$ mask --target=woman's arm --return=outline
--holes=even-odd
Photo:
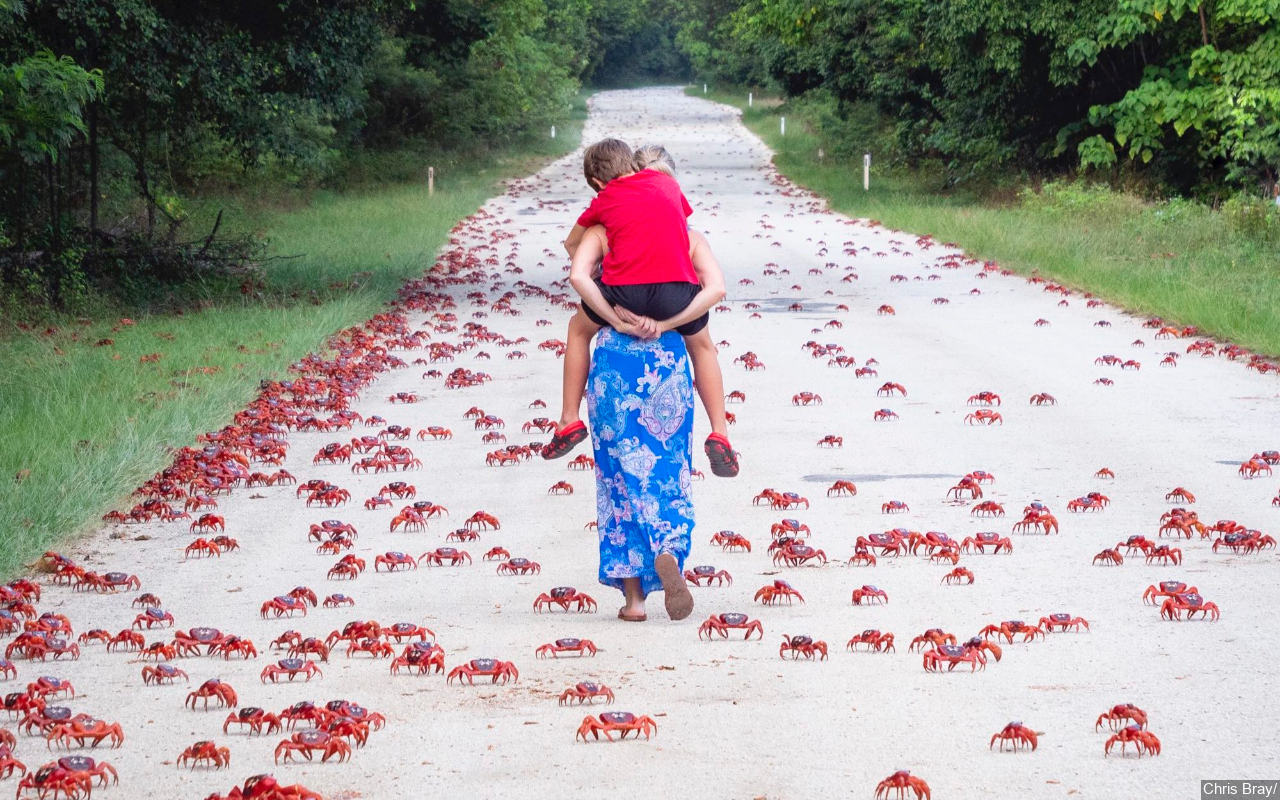
[[[686,308],[678,314],[666,320],[658,322],[659,333],[674,329],[698,318],[709,311],[725,297],[724,277],[718,262],[705,238],[698,232],[690,230],[691,258],[702,288]]]
[[[602,226],[594,226],[585,232],[572,257],[570,271],[570,283],[587,305],[616,330],[634,336],[645,338],[655,335],[655,324],[649,318],[630,316],[626,322],[617,314],[601,293],[592,276],[595,265],[603,256],[607,248],[607,241]]]
[[[574,257],[579,246],[587,229],[581,225],[575,224],[567,236],[563,243],[566,250],[571,259]]]

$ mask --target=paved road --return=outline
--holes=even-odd
[[[242,550],[217,559],[182,562],[186,525],[152,526],[145,542],[101,534],[71,554],[93,568],[135,572],[185,627],[209,625],[252,638],[263,653],[257,661],[184,660],[193,684],[215,676],[234,684],[242,703],[277,710],[297,701],[349,698],[387,715],[389,724],[346,764],[272,765],[278,738],[221,734],[222,713],[183,710],[186,687],[142,687],[138,663],[89,645],[78,663],[19,664],[20,684],[42,673],[70,678],[81,692],[70,707],[124,723],[128,740],[120,751],[100,752],[123,776],[114,798],[160,784],[176,796],[200,797],[260,771],[342,797],[408,798],[439,791],[466,797],[596,796],[618,790],[709,798],[871,796],[878,781],[900,768],[927,779],[937,797],[1195,797],[1199,778],[1277,777],[1270,637],[1276,610],[1276,554],[1212,554],[1209,541],[1179,541],[1185,564],[1091,567],[1092,555],[1135,533],[1155,539],[1168,490],[1183,485],[1206,522],[1228,517],[1272,533],[1277,478],[1240,479],[1237,463],[1280,442],[1278,384],[1220,356],[1158,367],[1164,351],[1185,351],[1188,340],[1159,341],[1136,318],[997,273],[934,241],[840,217],[774,174],[763,147],[739,125],[732,110],[661,89],[597,94],[585,136],[665,143],[732,286],[726,311],[712,315],[728,389],[745,393],[732,435],[745,463],[740,478],[696,483],[698,522],[692,561],[732,572],[733,586],[695,590],[698,609],[684,624],[662,622],[660,601],[645,625],[623,625],[612,615],[619,598],[596,583],[591,475],[537,460],[502,469],[484,466],[485,445],[463,413],[473,405],[504,419],[511,444],[538,439],[519,430],[558,394],[559,360],[536,344],[563,335],[566,309],[519,293],[520,281],[549,288],[565,274],[558,241],[588,197],[576,155],[512,186],[457,232],[459,245],[489,277],[443,289],[457,300],[457,315],[526,345],[481,345],[438,368],[487,370],[494,380],[480,387],[448,391],[419,366],[389,372],[363,392],[355,410],[410,427],[452,427],[452,440],[408,442],[425,467],[401,476],[450,512],[422,533],[388,533],[391,510],[359,507],[389,479],[310,462],[319,446],[351,434],[293,433],[286,467],[301,479],[327,478],[350,490],[357,503],[331,512],[306,508],[289,487],[240,490],[219,508]],[[389,677],[386,662],[336,655],[310,684],[261,685],[268,642],[290,627],[319,637],[353,619],[408,620],[434,629],[450,666],[490,656],[516,663],[521,679],[511,686],[447,687],[442,677]],[[857,536],[899,527],[963,538],[981,530],[1007,534],[1031,500],[1047,503],[1062,525],[1056,536],[1014,535],[1013,555],[965,555],[973,586],[939,585],[949,568],[920,557],[882,558],[874,568],[845,567]],[[358,526],[357,554],[432,550],[477,509],[499,516],[503,527],[465,545],[475,564],[326,582],[333,556],[316,555],[306,527],[330,516]],[[1010,645],[980,673],[926,674],[908,642],[929,627],[942,627],[965,640],[987,624],[1058,612],[1087,617],[1090,630]],[[572,738],[585,711],[558,707],[558,694],[579,680],[603,681],[618,695],[613,709],[652,715],[660,728],[651,742],[583,745]],[[1165,748],[1160,758],[1105,758],[1097,714],[1123,701],[1145,708]],[[1139,598],[1147,584],[1183,578],[1223,610],[1219,622],[1166,622]],[[41,608],[68,614],[78,629],[126,627],[131,595],[89,596],[51,587]],[[766,551],[771,523],[797,517],[832,561],[826,567],[776,568]],[[314,609],[305,619],[261,620],[260,603],[299,584],[355,597],[355,609]],[[764,642],[699,642],[694,629],[706,615],[735,609],[763,621]],[[1006,517],[981,520],[946,494],[963,474],[980,468],[995,475],[983,498],[1004,504]],[[231,746],[234,767],[220,773],[175,771],[170,764],[184,745],[209,737]],[[533,597],[557,585],[573,585],[600,600],[597,615],[533,614]],[[1036,753],[989,753],[988,737],[1016,718],[1044,735]],[[478,556],[495,545],[542,563],[540,576],[500,577]],[[592,659],[536,661],[535,646],[566,636],[590,638],[601,651]],[[827,641],[827,662],[782,661],[776,648],[784,632]],[[791,581],[807,602],[767,609],[751,601],[756,589],[778,578]],[[1002,426],[966,426],[969,395],[998,392]],[[849,636],[873,628],[897,635],[894,654],[847,653]],[[781,513],[751,502],[764,487],[803,494],[810,508]],[[724,553],[706,542],[718,530],[735,530],[753,541],[752,553]],[[1070,514],[1066,502],[1092,490],[1110,496],[1108,509]],[[850,591],[867,583],[886,590],[888,605],[853,606]],[[46,760],[37,740],[21,739],[17,755],[33,767]],[[828,363],[836,354],[874,365],[874,377]],[[493,300],[515,290],[519,317],[492,312]],[[1105,353],[1142,362],[1139,370],[1094,365]],[[827,497],[835,480],[855,482],[857,497]],[[749,372],[732,362],[749,350],[766,368]],[[906,397],[876,396],[885,381],[903,385]],[[793,406],[799,392],[820,394],[822,405]],[[575,486],[571,497],[546,494],[559,479]],[[815,359],[807,341],[844,348]],[[416,405],[386,402],[401,390],[419,395]],[[1029,395],[1053,394],[1057,405],[1029,406]],[[909,513],[881,514],[889,500],[903,501]],[[815,446],[827,434],[843,437],[840,449]],[[459,341],[459,334],[431,330],[432,341]],[[410,327],[430,330],[430,317],[415,313]],[[884,407],[897,420],[872,419]]]

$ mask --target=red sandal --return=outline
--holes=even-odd
[[[713,474],[719,477],[736,477],[739,472],[739,464],[737,454],[732,448],[726,436],[716,433],[711,433],[707,438],[704,445],[704,450],[709,460]]]
[[[567,454],[575,447],[588,438],[588,432],[584,422],[578,420],[563,428],[556,431],[551,440],[541,449],[541,456],[547,460],[559,458]]]

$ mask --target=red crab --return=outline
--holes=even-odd
[[[407,646],[400,656],[391,661],[390,671],[393,675],[398,674],[401,669],[415,670],[420,674],[429,674],[433,667],[436,673],[444,672],[444,650],[434,643],[416,642]]]
[[[350,758],[352,751],[351,746],[343,739],[321,730],[313,729],[293,733],[291,739],[281,741],[274,750],[275,763],[280,763],[282,755],[286,764],[294,753],[300,752],[310,761],[313,753],[321,754],[321,762],[326,762],[332,757],[336,757],[340,763]]]
[[[1262,460],[1252,458],[1241,463],[1237,473],[1242,477],[1247,478],[1253,478],[1263,474],[1270,476],[1272,474],[1272,470],[1269,464]]]
[[[628,712],[605,712],[598,715],[599,718],[585,717],[577,732],[574,739],[581,737],[585,743],[588,733],[598,740],[602,733],[608,741],[612,741],[612,733],[619,732],[619,739],[625,739],[628,733],[635,733],[637,740],[642,732],[648,740],[650,735],[656,733],[658,728],[656,722],[647,716],[637,716]]]
[[[902,800],[908,791],[914,794],[915,800],[930,800],[931,796],[930,786],[922,779],[911,775],[909,771],[899,770],[878,783],[875,792],[876,800],[889,800],[891,792],[896,792],[896,800]]]
[[[513,663],[487,658],[472,660],[456,667],[448,673],[446,680],[447,684],[452,682],[456,678],[460,682],[464,677],[469,684],[474,684],[474,677],[490,677],[492,683],[505,683],[509,681],[518,681],[518,671]]]
[[[811,532],[809,526],[801,523],[795,519],[784,519],[771,525],[771,534],[775,539],[780,537],[798,535],[802,534],[807,537]]]
[[[1161,747],[1159,739],[1153,734],[1137,725],[1131,725],[1121,729],[1107,740],[1104,749],[1104,757],[1109,754],[1113,746],[1118,742],[1121,746],[1121,754],[1124,754],[1125,746],[1129,743],[1134,743],[1139,757],[1146,753],[1154,756],[1159,755]]]
[[[541,565],[537,562],[531,561],[526,558],[511,558],[497,566],[497,574],[516,575],[523,575],[531,573],[538,574],[541,572]]]
[[[487,530],[491,528],[497,530],[501,528],[499,520],[494,516],[483,511],[477,511],[464,522],[464,527],[482,530]]]
[[[923,668],[929,672],[939,672],[945,663],[948,672],[953,671],[956,665],[967,663],[971,666],[971,673],[981,666],[986,666],[980,651],[956,644],[940,644],[923,654]]]
[[[785,581],[775,580],[772,584],[762,587],[755,593],[753,600],[766,605],[773,605],[781,602],[784,597],[789,605],[793,598],[805,603],[803,596]]]
[[[895,382],[887,382],[878,388],[876,393],[878,396],[887,397],[892,396],[896,392],[903,397],[907,396],[907,391],[903,385]]]
[[[732,576],[727,571],[717,570],[714,566],[706,565],[696,565],[684,571],[684,577],[686,581],[696,586],[710,586],[713,580],[719,585],[726,583],[732,585]]]
[[[20,771],[24,776],[28,772],[27,768],[24,764],[13,757],[12,750],[12,745],[5,744],[0,746],[0,779],[8,778],[12,775],[14,771]]]
[[[188,545],[184,551],[184,559],[195,558],[200,558],[208,556],[220,557],[222,550],[212,542],[204,538],[197,538]]]
[[[940,583],[953,584],[974,584],[974,574],[969,570],[962,567],[957,567],[944,575]]]
[[[393,639],[398,643],[408,639],[416,638],[420,641],[425,641],[429,636],[433,641],[437,636],[431,629],[408,622],[397,622],[382,628],[379,632],[370,632],[370,635],[384,637],[388,639]]]
[[[1165,495],[1165,500],[1173,502],[1183,502],[1193,504],[1196,502],[1195,496],[1183,487],[1176,487]]]
[[[1029,404],[1037,406],[1053,405],[1057,404],[1056,398],[1052,395],[1048,393],[1037,393],[1030,396]]]
[[[574,491],[573,486],[566,481],[561,481],[555,482],[548,490],[547,494],[560,495],[572,495]]]
[[[153,626],[167,622],[169,627],[173,626],[175,621],[172,614],[160,608],[154,607],[147,607],[144,612],[136,616],[131,627],[133,628],[140,629],[145,625],[149,631]]]
[[[592,682],[581,682],[567,689],[559,696],[559,705],[566,705],[573,700],[577,700],[579,705],[592,703],[595,699],[600,697],[605,698],[605,703],[610,704],[614,702],[614,694],[609,687]]]
[[[740,549],[751,552],[751,544],[745,537],[734,532],[726,530],[718,532],[711,537],[710,544],[721,546],[723,550],[730,551]]]
[[[1216,621],[1221,616],[1216,604],[1204,601],[1200,594],[1193,591],[1178,592],[1165,599],[1161,607],[1161,618],[1172,620],[1180,620],[1183,612],[1187,613],[1188,620],[1197,613],[1201,613],[1202,617]]]
[[[865,600],[867,604],[879,603],[883,604],[888,602],[888,597],[886,592],[872,585],[865,585],[852,591],[852,602],[856,605],[862,605]]]
[[[773,560],[774,564],[785,564],[791,567],[796,567],[811,561],[819,561],[824,565],[828,562],[824,551],[792,541],[788,541],[774,553]]]
[[[234,690],[229,684],[217,679],[208,679],[198,689],[189,693],[186,702],[194,711],[197,699],[203,699],[205,710],[207,710],[210,699],[215,699],[219,706],[234,708],[238,705],[238,698]]]
[[[1001,405],[1001,398],[997,393],[983,390],[968,398],[967,404],[987,406],[995,405],[997,406]]]
[[[831,448],[842,448],[843,444],[843,437],[832,434],[826,434],[817,442],[817,446]]]
[[[1010,743],[1015,753],[1022,746],[1029,746],[1032,751],[1036,750],[1038,743],[1038,736],[1044,732],[1037,732],[1025,726],[1019,721],[1013,721],[1006,725],[1003,729],[992,736],[989,745],[989,749],[995,746],[996,742],[1000,741],[1000,750],[1003,751],[1005,744]]]
[[[1181,564],[1182,558],[1182,551],[1178,548],[1174,548],[1167,545],[1161,545],[1152,548],[1146,555],[1146,563],[1150,564],[1155,560],[1159,560],[1163,566],[1171,561],[1175,565]]]
[[[971,509],[971,515],[976,516],[981,516],[992,517],[1005,515],[1005,511],[1003,505],[994,501],[989,500],[975,504]]]
[[[1123,726],[1134,724],[1141,728],[1145,728],[1147,723],[1147,712],[1130,703],[1116,705],[1098,717],[1095,726],[1095,731],[1099,730],[1105,720],[1113,731]]]
[[[822,405],[823,402],[821,396],[815,393],[807,391],[803,391],[795,395],[791,399],[793,406],[797,406]]]
[[[76,693],[71,681],[49,676],[43,676],[27,686],[27,695],[45,700],[51,697],[63,696],[74,698]]]
[[[424,563],[428,566],[443,566],[445,561],[448,561],[450,566],[455,566],[463,562],[472,563],[472,557],[465,551],[450,547],[441,547],[425,553],[418,559],[419,563]]]
[[[834,494],[836,496],[857,496],[857,486],[850,481],[844,480],[838,480],[831,485],[827,491],[827,496],[830,497]]]
[[[1043,640],[1046,632],[1039,626],[1030,626],[1020,620],[1002,621],[999,625],[987,625],[979,633],[984,638],[989,638],[993,636],[1002,637],[1011,644],[1014,635],[1020,634],[1024,635],[1024,642],[1032,642],[1038,634]]]
[[[324,600],[322,605],[326,608],[333,608],[353,606],[356,605],[354,599],[342,593],[335,593],[327,596]]]
[[[1013,525],[1014,532],[1022,532],[1032,530],[1041,530],[1046,535],[1058,532],[1058,522],[1054,516],[1048,512],[1045,507],[1033,508],[1025,513],[1023,519]]]
[[[1012,543],[1010,539],[993,532],[979,532],[970,537],[966,537],[961,543],[960,548],[962,552],[969,552],[971,547],[981,553],[985,553],[987,547],[992,547],[997,555],[1001,552],[1012,553]]]
[[[978,499],[982,497],[983,493],[977,480],[971,476],[967,475],[961,478],[959,482],[948,490],[947,497],[959,500],[964,499],[965,495],[970,499]]]
[[[375,572],[380,571],[379,566],[385,566],[387,572],[393,572],[400,568],[409,569],[417,569],[418,563],[413,557],[398,551],[389,551],[375,557]]]
[[[495,546],[488,551],[482,556],[482,560],[488,561],[495,560],[510,559],[510,552],[504,548],[499,546]]]
[[[1003,421],[1001,413],[985,408],[981,408],[971,413],[966,415],[964,419],[965,423],[971,425],[976,424],[989,426],[998,423],[1002,425]]]
[[[170,683],[175,681],[180,677],[185,681],[189,682],[189,676],[185,671],[165,663],[142,666],[141,674],[145,684],[155,684]]]
[[[230,765],[230,752],[228,747],[218,747],[214,742],[206,740],[197,742],[185,749],[176,760],[178,767],[189,763],[192,770],[199,765],[204,765],[219,769]]]
[[[1098,565],[1100,561],[1104,566],[1109,565],[1114,565],[1116,566],[1123,565],[1124,559],[1118,549],[1112,548],[1108,548],[1101,551],[1093,557],[1092,561],[1093,565]]]
[[[783,634],[783,640],[779,649],[779,656],[785,658],[789,652],[794,660],[801,656],[812,661],[816,656],[821,660],[827,660],[827,644],[823,641],[815,640],[805,635],[790,636]]]
[[[576,610],[581,613],[594,613],[597,607],[596,601],[588,595],[578,592],[575,588],[567,586],[553,587],[548,593],[539,594],[533,604],[535,611],[550,610],[553,605],[557,605],[568,612],[570,604],[576,604]]]
[[[867,629],[851,638],[847,644],[847,649],[856,651],[857,645],[867,645],[870,650],[876,652],[885,652],[894,651],[894,634],[887,632],[883,633],[875,629]]]
[[[298,675],[303,675],[305,680],[309,681],[314,674],[323,677],[323,673],[315,663],[298,658],[288,658],[279,660],[275,665],[268,665],[260,672],[260,681],[265,684],[269,679],[274,685],[282,675],[287,677],[290,682]]]
[[[567,462],[567,468],[571,470],[588,470],[595,468],[595,462],[593,458],[584,454],[581,454]]]
[[[260,609],[260,614],[263,619],[267,618],[268,612],[273,612],[276,618],[286,615],[292,616],[293,612],[300,611],[304,617],[307,613],[307,605],[305,601],[288,596],[277,596],[263,603]]]
[[[390,644],[371,638],[366,638],[356,641],[351,641],[347,651],[347,657],[350,658],[357,653],[367,653],[376,658],[389,658],[394,656],[394,651]]]
[[[191,532],[204,532],[216,530],[221,531],[225,531],[225,521],[223,517],[211,513],[207,513],[202,515],[189,525]]]
[[[1082,617],[1074,617],[1068,613],[1053,613],[1040,619],[1038,626],[1046,632],[1065,632],[1069,627],[1077,633],[1082,625],[1088,631],[1090,623]]]
[[[751,620],[746,614],[731,612],[712,615],[698,628],[698,635],[700,639],[704,637],[710,640],[714,632],[724,638],[728,638],[729,630],[744,630],[744,640],[749,639],[752,632],[756,632],[763,640],[763,626],[759,620]]]
[[[884,514],[902,513],[909,512],[910,508],[905,502],[898,500],[891,500],[882,504],[881,509]]]
[[[567,637],[556,640],[552,643],[547,643],[538,647],[535,652],[536,658],[545,658],[549,655],[554,658],[558,658],[560,653],[574,653],[581,657],[596,655],[598,649],[591,640]]]

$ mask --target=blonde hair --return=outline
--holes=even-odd
[[[636,170],[651,169],[664,173],[673,178],[675,177],[676,167],[674,160],[664,146],[653,144],[641,146],[635,150],[633,158]]]

